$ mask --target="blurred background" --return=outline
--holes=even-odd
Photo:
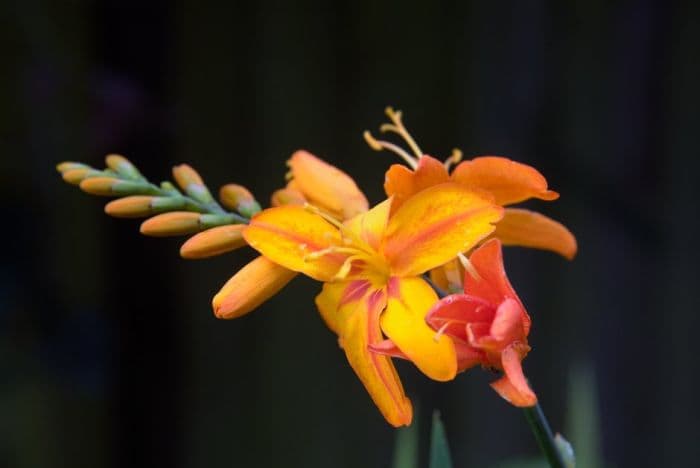
[[[396,432],[383,421],[314,309],[312,298],[319,286],[301,277],[254,313],[232,322],[214,319],[210,298],[253,254],[248,249],[206,261],[185,261],[177,256],[181,239],[149,239],[138,234],[139,222],[106,217],[102,201],[64,183],[53,167],[62,160],[79,160],[101,168],[105,154],[118,151],[132,160],[153,181],[170,178],[170,166],[186,161],[199,170],[212,190],[227,182],[246,183],[262,202],[284,183],[285,159],[302,147],[339,166],[355,178],[373,203],[382,199],[383,173],[394,158],[369,150],[360,135],[364,129],[377,130],[387,104],[404,110],[406,123],[425,151],[443,159],[457,146],[467,155],[500,154],[536,166],[563,197],[554,203],[536,202],[529,205],[565,223],[578,237],[580,253],[572,263],[546,252],[512,248],[505,253],[510,278],[533,317],[532,350],[524,365],[553,427],[574,443],[582,467],[694,466],[700,456],[697,399],[699,361],[693,334],[700,327],[697,282],[698,197],[700,98],[700,14],[697,2],[627,1],[454,1],[416,2],[232,1],[214,8],[197,1],[4,1],[0,7],[0,188],[3,250],[0,275],[0,467],[274,467],[390,467]],[[522,413],[501,400],[487,385],[494,377],[478,369],[445,384],[431,383],[410,365],[397,364],[408,392],[418,407],[419,466],[425,466],[431,412],[441,410],[456,467],[514,466],[538,453]]]

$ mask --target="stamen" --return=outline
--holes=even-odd
[[[392,107],[388,106],[385,110],[386,115],[391,119],[395,126],[384,126],[386,130],[395,132],[401,136],[411,148],[415,155],[419,158],[423,155],[423,153],[413,138],[403,125],[402,118],[402,111],[395,111]]]
[[[404,160],[411,168],[415,170],[418,164],[417,160],[400,147],[392,143],[382,140],[378,140],[373,137],[369,131],[365,131],[363,134],[364,139],[373,150],[378,151],[386,150],[394,153]]]
[[[470,261],[463,253],[459,253],[458,256],[459,259],[465,269],[474,279],[479,281],[482,279],[477,270]]]
[[[455,321],[451,320],[448,320],[438,329],[433,338],[434,342],[439,342],[440,337],[442,336],[449,325]]]
[[[455,147],[452,151],[451,155],[445,160],[444,164],[445,168],[449,171],[450,167],[454,164],[458,163],[462,160],[463,154],[461,150]]]

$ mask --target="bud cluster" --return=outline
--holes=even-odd
[[[252,216],[261,210],[260,205],[245,187],[234,184],[224,185],[219,192],[221,204],[215,200],[200,175],[190,165],[182,164],[174,167],[172,172],[176,185],[168,181],[156,185],[148,181],[130,161],[121,155],[111,154],[105,158],[107,168],[100,170],[79,162],[65,162],[58,164],[57,168],[65,181],[90,194],[117,198],[105,204],[105,212],[111,216],[123,218],[148,218],[140,225],[140,232],[146,235],[159,237],[195,234],[182,245],[180,253],[183,258],[193,259],[204,258],[229,252],[245,245],[242,235],[242,230]]]

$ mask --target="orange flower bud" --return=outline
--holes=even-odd
[[[236,210],[245,216],[250,217],[260,211],[260,207],[259,205],[251,193],[243,186],[236,184],[228,184],[220,188],[219,196],[223,205],[230,209]]]
[[[128,178],[137,180],[143,177],[133,164],[126,158],[120,155],[116,154],[111,154],[106,156],[105,160],[108,167],[119,174]]]
[[[219,255],[239,248],[247,244],[242,236],[242,230],[247,226],[242,224],[236,225],[228,225],[215,227],[199,233],[187,240],[181,247],[180,254],[183,258],[190,259],[199,259]]]
[[[192,212],[171,212],[161,214],[148,219],[141,224],[140,232],[145,235],[160,237],[183,235],[194,233],[200,230],[200,214]]]
[[[76,168],[74,169],[69,169],[62,172],[62,176],[63,180],[70,184],[75,185],[79,185],[93,169],[87,168]]]
[[[152,213],[152,202],[155,197],[151,196],[136,196],[131,196],[115,200],[108,203],[105,207],[105,213],[114,217],[133,218],[143,217]]]
[[[172,171],[174,179],[181,188],[186,191],[188,186],[192,184],[200,185],[204,185],[203,181],[199,174],[190,166],[186,164],[180,164],[182,165],[175,166]]]
[[[63,173],[70,170],[77,169],[91,169],[88,165],[81,163],[69,161],[65,161],[67,162],[62,162],[57,165],[56,168],[58,172]]]
[[[112,188],[115,183],[119,182],[119,179],[110,177],[93,177],[82,180],[79,185],[82,191],[95,195],[108,196],[113,196],[114,194]]]
[[[290,188],[288,184],[287,188],[281,189],[274,192],[271,197],[271,205],[277,207],[275,206],[292,205],[303,205],[306,201],[306,200],[301,192],[293,188]]]
[[[236,273],[213,298],[212,304],[216,317],[224,319],[230,319],[242,316],[253,310],[282,289],[297,273],[272,262],[261,255],[249,263]]]

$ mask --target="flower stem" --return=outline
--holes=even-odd
[[[558,449],[551,429],[539,403],[532,407],[528,407],[523,409],[526,418],[531,427],[533,433],[543,454],[544,454],[551,467],[556,468],[566,468],[561,455]]]

